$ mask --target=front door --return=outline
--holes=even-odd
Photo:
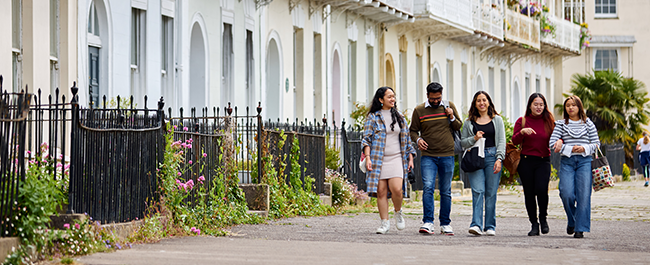
[[[88,46],[89,54],[89,67],[88,65],[89,73],[89,104],[92,104],[93,107],[98,107],[100,106],[99,77],[99,48],[95,47]]]

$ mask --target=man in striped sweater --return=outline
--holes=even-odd
[[[421,174],[424,185],[423,192],[423,225],[419,228],[419,233],[434,234],[433,224],[434,218],[434,202],[433,193],[436,175],[440,177],[439,181],[440,199],[440,210],[439,217],[441,233],[447,235],[454,235],[453,230],[450,225],[451,197],[451,181],[453,177],[454,165],[454,140],[450,129],[458,131],[463,126],[458,113],[453,102],[442,102],[443,87],[437,81],[427,85],[427,101],[415,107],[411,121],[410,130],[411,137],[418,147],[422,154],[421,158]]]

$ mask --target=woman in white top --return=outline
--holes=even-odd
[[[564,102],[564,119],[557,121],[549,142],[550,148],[557,153],[561,153],[561,167],[558,175],[560,179],[559,186],[560,196],[568,219],[567,233],[575,238],[584,238],[583,232],[590,232],[590,224],[592,180],[591,163],[593,154],[598,150],[600,143],[595,125],[586,115],[581,100],[576,96],[570,96]]]
[[[640,151],[639,156],[639,161],[641,166],[643,170],[643,174],[645,179],[645,183],[644,185],[646,188],[649,184],[649,178],[650,152],[650,133],[646,131],[647,132],[643,132],[643,138],[639,139],[636,149]]]

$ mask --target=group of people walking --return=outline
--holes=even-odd
[[[466,121],[462,121],[453,102],[443,100],[443,87],[435,82],[427,85],[427,100],[414,108],[410,126],[397,108],[394,89],[387,87],[380,87],[375,94],[365,123],[362,144],[365,157],[367,191],[371,196],[376,197],[381,223],[376,233],[383,234],[390,231],[389,207],[388,198],[393,202],[396,227],[399,231],[406,227],[401,208],[406,189],[405,179],[409,171],[414,170],[413,159],[420,159],[420,168],[423,185],[423,218],[419,233],[434,234],[434,189],[437,176],[440,194],[439,226],[441,235],[455,235],[451,223],[451,183],[454,173],[454,132],[461,130],[459,142],[465,150],[477,145],[484,166],[472,172],[467,172],[472,192],[473,215],[467,233],[478,236],[496,236],[496,200],[506,148],[506,140],[504,123],[487,92],[479,91],[473,97]],[[544,96],[534,92],[528,99],[525,115],[517,120],[514,127],[512,142],[521,146],[520,162],[517,170],[524,190],[525,204],[531,226],[529,237],[548,233],[550,229],[547,220],[548,196],[548,186],[551,173],[550,156],[551,152],[561,153],[561,161],[559,191],[568,220],[566,232],[576,238],[581,238],[590,231],[591,161],[600,144],[595,126],[586,116],[582,103],[577,96],[568,97],[564,102],[563,119],[555,121]],[[416,147],[421,151],[421,157],[416,158]],[[646,142],[650,155],[650,134]]]

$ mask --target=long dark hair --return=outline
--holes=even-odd
[[[393,89],[389,87],[385,86],[377,89],[370,106],[368,114],[376,112],[382,109],[382,103],[378,100],[383,99],[385,95],[387,90],[390,89],[394,93],[395,93]],[[404,122],[401,115],[397,109],[396,103],[395,106],[390,109],[392,120],[392,122],[390,126],[392,131],[394,131],[394,127],[395,123],[398,123],[399,128],[402,129],[404,125]]]
[[[528,100],[526,111],[524,117],[528,116],[532,117],[531,105],[536,98],[541,98],[544,104],[544,109],[541,115],[544,121],[544,127],[547,134],[550,135],[554,129],[555,125],[554,119],[554,115],[549,111],[547,102],[544,96],[540,93],[532,93]]]
[[[578,96],[574,95],[570,96],[566,99],[565,100],[563,104],[563,117],[565,120],[565,124],[569,124],[569,115],[566,110],[566,107],[568,100],[572,99],[578,108],[578,116],[581,121],[586,122],[587,117],[581,100]]]
[[[492,102],[491,98],[487,92],[483,91],[477,91],[474,96],[468,113],[469,117],[468,117],[470,121],[476,121],[477,118],[481,116],[476,106],[477,97],[482,94],[485,95],[489,103],[488,110],[488,116],[492,119],[493,119],[495,115],[500,115],[496,111]]]

